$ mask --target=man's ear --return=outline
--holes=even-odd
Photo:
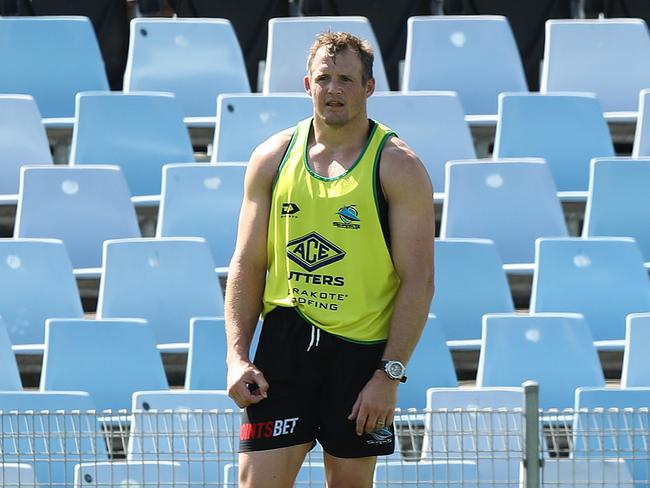
[[[311,92],[310,79],[308,75],[305,75],[304,78],[304,87],[307,94],[311,96]]]
[[[367,98],[371,96],[374,93],[375,89],[375,78],[371,78],[367,81],[366,86],[366,96]]]

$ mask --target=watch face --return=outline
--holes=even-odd
[[[390,376],[396,379],[398,379],[402,377],[404,373],[404,366],[400,362],[396,361],[389,361],[386,366],[386,370],[389,375]]]

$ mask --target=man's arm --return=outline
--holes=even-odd
[[[249,357],[249,350],[256,325],[261,311],[267,268],[267,233],[273,182],[280,162],[291,136],[291,132],[286,131],[273,137],[258,147],[251,157],[246,173],[244,185],[244,195],[240,215],[236,248],[230,263],[225,301],[225,316],[227,344],[228,392],[235,402],[242,408],[265,399],[269,386],[261,371],[256,368]],[[257,385],[257,388],[249,387],[249,385]]]
[[[391,241],[391,254],[400,282],[390,323],[389,335],[383,355],[384,359],[399,360],[406,365],[416,345],[426,321],[434,288],[434,266],[433,259],[435,226],[434,219],[433,190],[427,171],[412,150],[401,140],[393,137],[386,145],[382,154],[380,179],[388,204]],[[376,430],[378,420],[389,426],[392,422],[399,382],[388,378],[383,371],[378,370],[362,390],[349,418],[356,419],[358,435]]]

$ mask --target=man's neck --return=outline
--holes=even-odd
[[[351,121],[347,124],[340,126],[331,126],[314,117],[313,128],[313,132],[314,142],[329,149],[343,149],[355,147],[364,146],[367,141],[369,128],[369,122],[367,116],[363,116]]]

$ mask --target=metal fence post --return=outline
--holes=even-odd
[[[524,431],[524,447],[523,466],[524,488],[540,488],[540,448],[539,444],[540,440],[539,403],[539,384],[533,381],[527,381],[522,384],[525,398],[524,413],[525,426]]]

